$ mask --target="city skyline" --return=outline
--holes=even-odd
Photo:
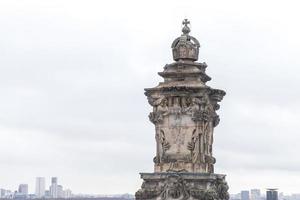
[[[49,181],[49,185],[46,185],[46,180],[48,180],[44,177],[36,177],[35,180],[35,185],[30,186],[28,183],[23,183],[19,184],[18,189],[13,190],[15,189],[7,188],[5,187],[0,185],[0,189],[2,189],[6,191],[10,191],[12,194],[16,195],[20,195],[26,197],[28,197],[28,195],[34,195],[36,199],[37,198],[43,198],[47,197],[56,198],[68,198],[72,197],[72,192],[69,188],[65,188],[60,184],[58,184],[58,177],[54,177],[48,178],[52,181]],[[34,188],[34,190],[29,190],[29,188]],[[11,195],[10,193],[8,196]],[[0,197],[1,198],[2,193]]]
[[[300,200],[300,193],[294,193],[288,194],[281,191],[277,188],[266,188],[262,189],[258,188],[254,188],[250,189],[245,189],[236,194],[230,194],[230,200]],[[72,198],[87,198],[110,197],[119,197],[127,199],[132,199],[135,195],[126,193],[127,194],[85,194],[81,193],[77,194],[71,194],[71,190],[67,188],[68,194],[69,192],[68,196],[58,196],[54,197],[45,195],[47,196],[40,197],[35,194],[28,192],[28,184],[22,184],[19,185],[17,190],[7,190],[0,187],[0,199],[2,198],[6,199],[17,198],[10,196],[10,197],[2,195],[6,192],[11,192],[11,195],[16,195],[20,199],[20,195],[25,195],[27,200],[28,199],[44,198],[48,199],[63,198],[67,199]],[[57,177],[51,177],[51,184],[49,184],[49,190],[53,184],[57,184]],[[45,177],[36,177],[36,182],[37,184],[39,179],[45,179]],[[275,196],[270,193],[276,192]],[[46,190],[50,194],[51,196],[51,192]],[[25,197],[21,198],[21,199],[25,199]],[[25,192],[24,190],[25,187]]]
[[[286,195],[290,196],[297,195],[297,199],[299,197],[300,200],[300,189],[299,192],[289,193],[284,192],[286,191],[282,191],[278,188],[271,189],[267,187],[263,187],[265,188],[257,188],[245,189],[245,188],[238,193],[230,193],[231,196],[240,196],[241,200],[262,200],[259,198],[264,197],[265,199],[267,194],[266,194],[268,190],[274,190],[278,191],[278,194],[282,196],[282,195]],[[10,190],[12,192],[16,192],[14,191],[20,192],[20,187],[25,186],[26,186],[27,195],[28,194],[35,194],[37,198],[38,197],[37,193],[37,189],[36,189],[38,184],[41,179],[46,183],[46,177],[36,177],[35,180],[35,185],[34,185],[30,187],[30,184],[26,183],[20,183],[19,185],[15,186],[16,189],[7,188],[3,187],[2,188],[0,184],[0,189]],[[58,184],[58,177],[48,177],[49,181],[48,188],[46,184],[44,185],[45,191],[49,191],[51,195],[50,189],[53,184],[59,185]],[[104,194],[90,193],[85,194],[80,192],[76,194],[71,194],[74,195],[102,195],[118,195],[117,193],[113,194],[108,194],[102,193]],[[246,197],[247,195],[249,199],[246,198],[246,199],[242,197],[244,192]],[[31,193],[28,189],[31,188],[35,188],[35,190],[31,190],[33,191]],[[230,199],[236,199],[234,198],[230,197],[232,198]],[[54,198],[57,198],[57,194],[56,197]],[[71,189],[66,189],[69,190]]]
[[[22,183],[29,183],[29,192],[34,192],[35,176],[49,177],[56,176],[61,178],[61,184],[70,187],[74,193],[134,193],[141,184],[138,173],[153,171],[153,158],[155,154],[155,131],[148,119],[150,108],[144,95],[144,88],[151,87],[163,80],[156,75],[171,59],[172,54],[170,44],[180,33],[182,19],[187,18],[191,21],[191,34],[200,41],[199,61],[208,63],[207,72],[214,79],[209,83],[212,87],[224,89],[227,93],[219,113],[221,121],[215,132],[214,142],[215,172],[226,175],[230,193],[238,193],[244,188],[278,188],[289,193],[298,193],[300,182],[300,161],[297,157],[300,150],[299,141],[300,94],[298,92],[300,65],[299,55],[300,44],[298,20],[300,16],[297,2],[289,1],[209,1],[153,1],[149,2],[131,1],[108,1],[104,3],[95,0],[87,1],[56,0],[48,1],[29,0],[22,2],[14,0],[2,0],[0,4],[0,95],[0,166],[1,188],[15,188]]]

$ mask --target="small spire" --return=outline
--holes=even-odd
[[[190,28],[187,26],[191,23],[190,22],[188,19],[184,19],[182,23],[184,25],[182,29],[183,34],[186,35],[190,32]]]

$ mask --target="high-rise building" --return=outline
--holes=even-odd
[[[0,198],[4,198],[5,196],[5,189],[0,189]]]
[[[11,190],[5,190],[5,198],[13,198],[14,194]]]
[[[241,200],[250,200],[249,191],[243,190],[245,191],[241,191]]]
[[[251,189],[250,194],[251,192],[251,200],[261,200],[261,194],[260,189]]]
[[[62,185],[57,185],[57,197],[60,198],[64,198],[63,189]]]
[[[28,195],[28,184],[20,184],[18,189],[18,193],[21,195]]]
[[[50,192],[49,190],[45,190],[45,198],[50,198],[51,197]]]
[[[64,198],[71,198],[72,196],[72,191],[70,189],[66,189],[65,191],[64,189]]]
[[[241,194],[239,193],[235,194],[230,194],[230,198],[228,199],[233,200],[241,200]]]
[[[50,192],[50,196],[53,198],[58,198],[58,188],[57,181],[57,177],[52,177],[51,180]]]
[[[45,178],[43,177],[38,177],[36,178],[36,182],[35,193],[36,197],[40,198],[45,196]]]
[[[51,180],[51,184],[57,184],[57,177],[52,177]]]
[[[296,194],[291,194],[291,196],[290,200],[300,200],[300,193],[294,193]],[[280,196],[280,195],[279,194],[279,196]]]
[[[277,189],[267,189],[266,194],[266,200],[278,200],[278,193]]]

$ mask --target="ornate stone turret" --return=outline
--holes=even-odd
[[[216,160],[213,156],[212,145],[214,128],[219,124],[219,117],[216,112],[220,108],[219,103],[225,94],[222,90],[212,88],[206,85],[206,82],[212,79],[205,72],[207,64],[197,62],[200,44],[197,39],[189,35],[190,29],[188,26],[189,22],[186,18],[183,22],[182,35],[173,41],[172,47],[174,62],[165,66],[163,72],[157,73],[164,78],[164,82],[153,88],[149,88],[145,89],[145,95],[147,96],[149,104],[153,107],[153,111],[149,115],[150,121],[155,125],[156,155],[154,158],[154,173],[141,173],[144,182],[142,188],[136,194],[136,199],[220,199],[224,200],[228,199],[228,187],[225,181],[225,175],[214,174],[214,165]]]

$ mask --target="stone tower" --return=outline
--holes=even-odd
[[[136,191],[136,199],[162,200],[173,199],[182,199],[225,200],[229,199],[228,188],[224,175],[214,173],[214,165],[216,160],[213,156],[213,136],[214,128],[219,124],[219,117],[216,112],[220,108],[219,103],[225,94],[224,90],[214,89],[206,85],[206,82],[212,79],[205,72],[207,65],[204,63],[197,62],[198,58],[200,44],[197,39],[189,35],[190,31],[189,22],[186,18],[183,22],[182,35],[174,40],[171,46],[173,55],[174,62],[165,66],[163,72],[157,73],[165,79],[155,87],[145,89],[145,95],[147,96],[149,104],[153,107],[153,111],[149,115],[150,121],[155,125],[156,155],[154,158],[154,173],[141,173],[141,177],[144,181],[140,190]]]

